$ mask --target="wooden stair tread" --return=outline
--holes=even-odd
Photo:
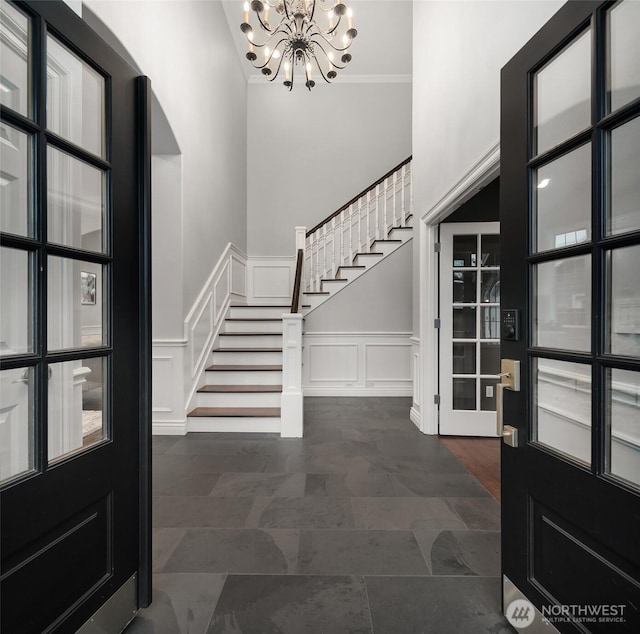
[[[282,371],[282,365],[251,365],[247,364],[239,365],[219,365],[212,365],[206,368],[207,371]]]
[[[290,308],[290,305],[285,305],[263,304],[262,305],[256,304],[231,304],[229,308]]]
[[[200,393],[263,393],[282,392],[282,385],[205,385],[197,391]]]
[[[282,348],[216,348],[212,350],[215,352],[260,352],[282,352]]]
[[[367,268],[363,265],[344,265],[338,267],[338,270],[343,269],[363,269]]]
[[[246,317],[244,318],[226,318],[225,321],[238,322],[282,322],[281,318],[250,318]]]
[[[396,230],[413,230],[413,227],[405,226],[394,226],[388,231],[390,232]]]
[[[189,417],[269,417],[271,418],[280,417],[281,413],[280,408],[272,407],[259,407],[255,408],[249,407],[197,407],[188,414]]]
[[[349,281],[344,279],[330,278],[322,278],[321,281],[322,283],[329,282],[346,282]]]
[[[282,336],[282,333],[276,332],[222,332],[219,336],[233,336],[231,337],[240,336]]]
[[[374,239],[372,243],[372,244],[379,243],[402,243],[402,240],[396,239]]]
[[[331,294],[327,291],[328,292],[305,292],[302,294],[307,295],[327,295]]]
[[[366,253],[357,253],[354,257],[354,259],[358,257],[365,256],[381,256],[385,255],[383,253],[375,252],[370,252]]]

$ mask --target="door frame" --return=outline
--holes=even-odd
[[[414,401],[411,412],[411,419],[424,434],[438,435],[439,408],[435,396],[439,394],[439,332],[435,325],[435,321],[439,316],[439,265],[436,245],[439,241],[439,224],[500,174],[500,144],[498,140],[459,180],[435,205],[421,216],[416,229],[419,233],[419,321],[420,327],[418,376],[414,376]]]

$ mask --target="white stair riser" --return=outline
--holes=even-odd
[[[385,257],[394,251],[403,244],[402,243],[390,242],[378,242],[373,245],[372,250],[379,253],[383,253]],[[364,264],[368,264],[368,262]]]
[[[281,407],[281,392],[250,392],[246,393],[232,392],[222,392],[209,393],[199,392],[197,395],[197,407]]]
[[[278,348],[282,346],[282,334],[263,334],[260,335],[219,336],[218,345],[220,349],[246,348]]]
[[[282,385],[282,371],[207,371],[206,376],[206,380],[208,384],[223,385]]]
[[[331,295],[304,295],[304,304],[310,307],[304,310],[306,312],[318,306],[324,302]]]
[[[281,419],[278,417],[190,417],[187,419],[188,431],[195,432],[237,432],[242,433],[250,432],[273,433],[280,433]]]
[[[353,281],[361,275],[366,272],[366,269],[342,269],[340,272],[340,279],[345,279],[349,282]]]
[[[274,321],[259,322],[245,321],[236,322],[226,320],[224,327],[224,332],[253,332],[276,333],[282,333],[282,320]]]
[[[406,241],[412,237],[413,237],[413,232],[405,229],[390,230],[392,231],[388,235],[388,239],[400,239]]]
[[[228,316],[231,318],[281,318],[283,313],[287,313],[291,310],[286,307],[231,307]]]
[[[217,349],[213,353],[213,358],[214,364],[227,365],[282,365],[282,352],[258,352],[254,351],[248,352],[241,352],[228,349],[224,350]]]

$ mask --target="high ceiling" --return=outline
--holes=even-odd
[[[410,78],[412,70],[412,2],[408,0],[345,0],[353,10],[353,23],[358,32],[350,51],[353,55],[353,59],[346,70],[341,72],[335,81],[344,83],[358,81],[401,81]],[[251,83],[262,81],[260,71],[255,69],[245,57],[247,50],[246,38],[240,30],[243,14],[243,0],[221,0],[245,75]]]

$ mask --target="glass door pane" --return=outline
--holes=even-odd
[[[27,117],[31,113],[30,102],[31,92],[29,78],[30,56],[30,20],[24,14],[4,0],[2,0],[0,7],[0,103],[5,106]]]
[[[637,61],[640,57],[640,38],[638,38],[638,24],[640,24],[640,4],[636,1],[625,0],[614,7],[609,13],[609,41],[610,45],[609,58],[610,75],[609,80],[609,91],[610,109],[613,111],[632,101],[640,95],[640,66]]]

